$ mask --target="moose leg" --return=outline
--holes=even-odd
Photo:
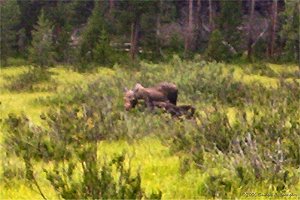
[[[154,109],[154,105],[153,101],[151,101],[149,97],[146,97],[144,100],[147,108],[152,111]]]
[[[195,112],[195,108],[193,106],[189,105],[181,105],[183,106],[178,106],[179,110],[180,108],[181,115],[186,115],[187,117],[191,117],[193,116]]]

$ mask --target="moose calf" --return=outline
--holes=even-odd
[[[193,106],[189,105],[185,105],[177,106],[173,104],[166,102],[153,102],[153,104],[154,106],[165,110],[166,112],[171,114],[171,116],[177,118],[181,116],[185,116],[188,118],[194,117],[193,116],[195,112],[195,108]]]

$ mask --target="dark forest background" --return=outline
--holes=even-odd
[[[54,0],[0,0],[1,16],[0,125],[0,199],[204,199],[271,198],[300,198],[300,115],[299,18],[300,0],[178,0],[174,1],[156,0],[88,1]],[[178,109],[187,105],[195,108],[194,117],[173,117],[164,108],[147,109],[142,99],[136,107],[127,112],[124,107],[127,96],[124,92],[125,87],[132,88],[138,83],[146,87],[154,86],[162,81],[174,83],[178,88]]]
[[[1,65],[7,65],[7,57],[22,57],[40,66],[50,65],[56,63],[69,63],[84,67],[93,64],[112,65],[116,63],[126,63],[139,59],[147,59],[153,61],[167,60],[173,53],[185,58],[192,58],[197,55],[205,59],[220,61],[247,60],[266,60],[276,62],[299,62],[299,1],[269,0],[237,0],[233,1],[201,0],[178,0],[174,1],[150,0],[132,0],[116,1],[112,0],[98,1],[91,0],[87,1],[55,0],[48,1],[32,0],[1,0]]]

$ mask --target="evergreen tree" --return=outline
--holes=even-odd
[[[242,5],[240,0],[235,0],[237,1],[221,1],[221,9],[220,16],[218,20],[219,30],[220,30],[225,42],[232,48],[236,51],[240,50],[239,49],[239,45],[241,44],[241,33],[238,29],[238,26],[241,25],[242,21]]]
[[[253,32],[254,32],[253,30],[254,22],[253,22],[255,7],[256,0],[250,0],[249,3],[250,3],[249,8],[249,14],[248,29],[249,35],[248,35],[247,52],[248,60],[250,61],[252,60],[253,46],[252,47],[253,43]]]
[[[72,61],[72,57],[74,53],[72,51],[71,45],[71,40],[72,28],[71,21],[74,14],[73,5],[72,3],[63,1],[59,1],[56,5],[47,10],[47,15],[51,20],[53,23],[54,28],[53,33],[53,37],[54,49],[56,53],[56,57],[57,61],[63,62],[67,62],[68,63]]]
[[[281,31],[281,35],[284,40],[285,40],[284,53],[284,58],[289,61],[295,61],[299,63],[300,63],[300,46],[300,39],[299,41],[300,35],[300,29],[299,31],[300,23],[300,15],[299,17],[300,9],[300,5],[299,1],[286,1],[286,9],[283,14],[284,18],[284,23],[283,28]]]
[[[106,29],[105,21],[104,20],[103,11],[102,13],[100,2],[97,2],[94,8],[91,16],[89,17],[87,25],[83,33],[82,37],[79,52],[80,50],[80,56],[83,60],[81,61],[87,61],[89,62],[94,60],[94,54],[93,50],[95,47],[97,43],[103,29]]]
[[[135,0],[123,0],[125,1],[120,1],[120,7],[119,16],[116,17],[123,22],[122,24],[124,28],[124,32],[130,32],[130,56],[133,61],[136,57],[139,51],[139,50],[141,35],[145,26],[144,22],[148,21],[152,21],[151,23],[153,28],[151,29],[155,31],[155,26],[153,26],[153,20],[146,16],[152,15],[155,16],[155,14],[158,14],[157,9],[157,5],[160,3],[157,1]],[[150,29],[146,29],[145,32],[150,32],[151,35],[155,32],[152,32],[150,27]],[[150,35],[146,33],[144,36],[144,38]],[[149,28],[151,25],[147,27]]]
[[[144,14],[141,19],[140,34],[142,36],[142,40],[137,44],[142,47],[144,51],[145,52],[143,56],[151,59],[152,60],[160,58],[163,55],[161,47],[162,47],[161,36],[161,31],[160,33],[161,25],[161,21],[163,20],[167,20],[167,16],[171,14],[170,12],[165,11],[164,13],[166,4],[161,0],[159,0],[155,2],[148,3],[147,13],[144,13]],[[172,6],[172,3],[168,1],[168,5]]]
[[[19,23],[19,16],[20,14],[19,7],[16,0],[11,0],[9,1],[5,1],[0,3],[1,14],[0,21],[0,26],[1,34],[0,32],[1,50],[1,54],[0,52],[1,58],[1,65],[6,65],[7,63],[7,58],[12,54],[13,50],[17,45],[16,37],[17,35],[17,27]]]
[[[42,9],[40,16],[39,16],[37,24],[32,32],[32,45],[30,49],[29,48],[30,55],[30,59],[33,63],[42,68],[44,68],[52,65],[54,61],[53,41],[52,34],[53,28],[50,22],[45,17],[44,12]]]
[[[228,46],[224,45],[223,42],[224,39],[221,32],[217,29],[215,29],[211,34],[207,49],[206,48],[205,54],[207,58],[213,59],[217,61],[227,60],[231,57],[228,56],[228,50],[229,52]]]
[[[112,64],[113,60],[114,61],[113,57],[114,55],[112,47],[110,45],[110,41],[107,33],[104,28],[103,30],[102,28],[101,34],[95,47],[93,50],[94,60],[97,63],[105,65]]]

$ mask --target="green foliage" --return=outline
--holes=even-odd
[[[42,129],[40,127],[36,126],[23,114],[20,116],[15,116],[14,114],[10,114],[8,118],[5,121],[5,125],[8,131],[6,135],[4,143],[4,147],[7,157],[17,156],[24,163],[25,167],[24,172],[25,170],[25,177],[29,182],[34,184],[38,189],[42,197],[44,197],[39,185],[36,180],[34,173],[34,168],[32,162],[34,160],[42,160],[45,155],[47,146],[46,147],[42,141],[44,137]],[[10,170],[5,169],[6,174],[5,178],[9,178],[10,175],[15,175],[17,174],[7,173]],[[23,178],[22,176],[19,178]]]
[[[265,186],[271,192],[283,192],[299,181],[296,169],[291,166],[299,165],[299,144],[295,144],[300,140],[300,136],[296,134],[300,129],[299,114],[297,110],[299,95],[299,82],[288,83],[282,80],[277,89],[267,90],[262,91],[262,88],[256,87],[251,89],[254,103],[247,104],[247,108],[248,112],[240,110],[236,115],[236,119],[234,123],[229,123],[229,119],[226,113],[221,109],[216,107],[212,110],[205,109],[203,114],[199,114],[196,118],[196,125],[192,125],[186,122],[184,126],[175,127],[170,136],[171,149],[173,153],[184,153],[182,158],[183,162],[187,159],[187,153],[193,164],[201,170],[208,169],[217,165],[221,165],[227,171],[220,173],[211,169],[209,176],[202,187],[202,193],[209,197],[220,198],[231,198],[241,195],[240,191],[246,191],[254,185],[260,184]],[[188,169],[191,162],[184,165]],[[249,118],[249,109],[253,116]],[[212,158],[217,163],[211,163]]]
[[[184,48],[184,41],[182,37],[181,37],[177,34],[173,34],[171,37],[170,42],[168,46],[168,50],[169,50],[173,53],[178,53],[183,52]]]
[[[107,37],[105,32],[102,32],[103,28],[104,30],[106,29],[106,25],[105,23],[103,14],[101,9],[100,8],[100,2],[97,2],[93,10],[92,14],[89,18],[81,39],[79,50],[79,54],[80,58],[79,62],[89,62],[94,61],[95,57],[94,53],[99,53],[92,50],[96,49],[95,48],[97,43],[101,38],[106,40],[104,44],[102,45],[106,44],[108,38]],[[106,37],[107,38],[102,38],[102,37]]]
[[[5,148],[7,153],[14,154],[25,162],[26,176],[29,181],[36,181],[34,175],[34,169],[32,165],[32,160],[38,160],[42,159],[48,162],[51,161],[55,163],[53,168],[45,170],[48,179],[56,191],[65,199],[92,198],[96,198],[105,199],[109,198],[128,199],[140,199],[146,195],[141,187],[141,178],[138,172],[136,176],[131,174],[131,167],[126,167],[125,160],[125,155],[115,156],[109,163],[105,162],[100,166],[97,154],[98,140],[107,139],[101,135],[96,135],[104,129],[99,130],[96,126],[103,124],[103,119],[93,122],[97,117],[87,116],[91,112],[86,110],[86,113],[77,113],[79,111],[62,108],[59,113],[54,114],[49,114],[46,118],[42,117],[50,125],[50,131],[44,130],[36,126],[24,115],[20,117],[10,115],[6,122],[9,133],[5,141]],[[74,121],[74,118],[80,118],[82,122],[75,127],[68,123],[60,123],[64,120]],[[76,179],[75,170],[77,167],[81,167],[80,179]],[[151,196],[155,196],[160,199],[162,195],[153,193]],[[114,177],[118,177],[117,181]],[[80,165],[76,164],[79,161]],[[113,171],[116,170],[116,175]]]
[[[231,55],[227,52],[229,52],[228,47],[223,44],[224,39],[223,38],[222,33],[217,29],[212,32],[209,40],[207,49],[205,51],[205,56],[209,58],[218,61],[225,61],[230,59],[231,57]]]
[[[206,196],[216,198],[230,198],[232,193],[233,193],[232,188],[233,190],[233,181],[230,176],[227,176],[223,174],[213,174],[213,173],[209,175],[205,182],[205,186],[203,187],[203,191],[202,191]]]
[[[284,22],[284,24],[280,34],[283,39],[286,42],[284,48],[284,60],[289,61],[299,62],[300,59],[299,54],[300,49],[299,46],[299,37],[300,33],[299,30],[300,24],[299,20],[300,16],[299,15],[300,9],[300,5],[298,1],[287,1],[286,4],[286,8],[283,14]]]
[[[238,0],[239,1],[221,1],[221,10],[220,15],[218,19],[219,29],[221,32],[225,42],[226,42],[230,45],[238,52],[240,47],[241,41],[241,31],[239,31],[238,26],[240,26],[242,22],[242,16],[243,18],[242,11],[242,1]]]
[[[73,27],[71,23],[73,19],[75,14],[74,15],[73,5],[71,2],[59,1],[55,7],[52,7],[48,9],[47,16],[52,20],[54,29],[53,30],[53,48],[56,53],[55,56],[55,60],[59,62],[71,63],[75,62],[75,52],[74,47],[71,46],[71,41],[72,43],[71,36]],[[78,14],[75,18],[79,18]]]
[[[253,54],[254,52],[254,57],[258,60],[265,60],[266,58],[267,52],[266,54],[267,50],[267,41],[263,40],[264,39],[259,39],[256,44],[255,43]]]
[[[11,56],[13,52],[13,48],[17,43],[17,39],[18,25],[20,21],[20,12],[19,7],[16,0],[10,0],[12,1],[7,1],[1,2],[0,7],[1,11],[0,24],[0,31],[1,51],[0,56],[1,54],[1,65],[6,65],[7,60],[8,56]]]
[[[46,68],[52,65],[54,61],[53,37],[53,28],[50,21],[48,21],[45,17],[43,9],[38,19],[37,26],[36,24],[35,29],[32,33],[32,38],[33,36],[31,47],[29,51],[30,61],[36,65],[42,68]]]
[[[262,76],[274,77],[278,77],[279,75],[272,70],[272,69],[265,64],[263,63],[255,63],[250,67],[245,69],[245,72],[248,74],[256,74]]]
[[[45,56],[38,52],[37,43],[40,39],[34,40],[34,31],[38,16],[44,9],[46,18],[50,19],[54,28],[53,33],[53,50],[57,54],[48,57],[54,57],[57,62],[79,64],[81,68],[95,67],[95,62],[103,63],[98,55],[94,55],[101,47],[96,47],[103,29],[109,33],[110,44],[117,43],[122,44],[130,42],[131,26],[136,23],[138,28],[138,46],[143,49],[139,57],[153,61],[157,61],[171,57],[173,53],[180,54],[183,50],[183,32],[177,31],[178,35],[172,33],[173,27],[182,27],[187,25],[186,5],[182,2],[170,1],[129,0],[119,1],[88,1],[84,2],[76,1],[46,1],[42,3],[12,0],[1,3],[1,60],[4,65],[9,56],[16,52],[21,56],[27,57],[30,48],[30,53],[38,56],[31,55],[32,62],[42,65],[49,65],[42,60]],[[248,6],[242,6],[242,0],[235,1],[223,1],[211,3],[214,11],[214,22],[221,35],[211,46],[210,42],[206,51],[208,31],[205,25],[208,19],[208,7],[201,5],[201,14],[197,13],[194,17],[196,36],[195,49],[208,52],[208,56],[213,59],[228,61],[240,57],[246,49],[245,40],[248,30],[243,28],[249,17]],[[295,1],[288,1],[283,4],[278,4],[278,12],[279,16],[276,31],[280,36],[276,42],[276,49],[283,49],[277,52],[278,61],[288,61],[297,62],[299,58],[299,19],[299,3]],[[253,53],[258,60],[264,59],[267,48],[266,39],[260,38],[256,43]],[[86,26],[84,33],[76,39],[76,45],[70,46],[72,40],[71,35],[82,26]],[[109,65],[122,62],[123,57],[122,53],[108,51],[113,58]],[[269,4],[257,4],[255,10],[266,10],[270,8]],[[255,15],[254,20],[265,16],[260,12],[261,16]],[[258,20],[259,27],[263,26],[263,20]],[[194,2],[195,12],[198,8],[198,3]],[[31,42],[34,47],[27,48]],[[197,22],[200,17],[203,23]],[[210,40],[214,40],[212,34]],[[80,45],[76,46],[79,40]],[[167,27],[172,27],[169,31]]]
[[[106,29],[102,29],[100,36],[93,51],[94,59],[97,64],[106,65],[106,66],[114,64],[114,61],[116,61],[114,57],[116,53],[114,51],[110,45],[110,41],[108,35],[108,33],[104,30]]]
[[[66,168],[62,168],[61,166],[57,166],[50,171],[46,171],[48,179],[56,190],[60,192],[61,196],[65,199],[91,198],[104,199],[108,199],[112,198],[117,199],[140,199],[145,196],[141,186],[141,178],[139,173],[135,176],[131,174],[131,169],[125,166],[125,155],[116,156],[108,163],[106,162],[100,167],[94,157],[91,150],[87,150],[83,155],[80,155],[80,161],[82,164],[82,168],[83,172],[81,181],[77,181],[74,176],[76,164],[73,162],[69,162]],[[112,174],[114,170],[118,170],[116,174]],[[114,175],[118,177],[117,181],[114,177]],[[161,198],[160,194],[157,199]],[[62,178],[67,176],[67,179]]]
[[[45,168],[47,178],[56,191],[64,198],[68,199],[73,198],[101,198],[136,199],[147,198],[141,186],[141,178],[139,172],[132,174],[131,166],[126,166],[125,155],[116,156],[110,161],[106,160],[103,164],[97,155],[98,149],[101,146],[99,141],[116,139],[126,137],[127,131],[126,123],[122,114],[114,112],[115,107],[114,102],[110,98],[114,93],[102,94],[103,90],[108,86],[96,81],[88,86],[87,90],[80,88],[75,88],[71,94],[75,94],[74,98],[69,102],[65,102],[66,106],[61,106],[57,109],[53,108],[46,114],[41,115],[47,128],[43,129],[34,125],[26,116],[17,117],[12,115],[6,120],[8,135],[6,139],[6,150],[23,159],[26,167],[28,180],[35,180],[32,164],[32,160],[41,160],[54,163],[54,167],[49,169]],[[150,194],[151,198],[161,198],[162,192]],[[76,169],[80,168],[79,173]]]
[[[39,160],[43,157],[43,153],[45,153],[45,147],[41,143],[43,137],[43,132],[41,128],[35,125],[26,117],[24,113],[19,117],[11,113],[7,119],[6,119],[5,123],[7,130],[9,130],[8,134],[5,139],[5,147],[7,155],[14,154],[23,159],[29,160],[33,159],[34,160]]]
[[[228,61],[238,56],[240,50],[241,38],[241,34],[237,27],[242,23],[241,1],[221,1],[221,11],[220,15],[218,19],[218,29],[216,29],[211,33],[207,48],[205,51],[205,55],[209,58],[218,61]]]
[[[96,73],[76,74],[84,80],[72,86],[68,85],[58,93],[38,103],[34,101],[34,105],[50,108],[42,117],[41,126],[36,126],[26,117],[11,116],[5,123],[7,127],[4,149],[7,154],[7,159],[21,159],[22,166],[8,170],[9,163],[4,171],[7,179],[15,177],[22,179],[26,177],[33,182],[37,173],[34,168],[43,165],[48,180],[58,194],[64,198],[160,198],[163,193],[145,195],[141,182],[147,191],[152,190],[153,185],[148,186],[150,168],[150,179],[157,178],[169,182],[170,175],[157,175],[165,172],[160,163],[165,163],[165,159],[153,154],[153,143],[149,144],[149,154],[154,157],[156,162],[141,168],[141,172],[136,170],[141,161],[119,153],[115,156],[112,152],[120,151],[111,146],[124,141],[136,154],[135,144],[145,137],[157,140],[171,150],[163,153],[168,159],[172,157],[171,165],[178,174],[171,171],[171,179],[178,178],[185,184],[194,188],[191,193],[183,191],[187,197],[218,198],[238,198],[249,192],[285,193],[296,191],[299,184],[300,142],[299,131],[300,127],[299,114],[300,85],[297,76],[288,74],[284,77],[278,68],[260,63],[240,68],[214,62],[208,63],[198,58],[193,61],[185,61],[175,54],[169,63],[157,64],[141,62],[138,69],[132,70],[123,69],[117,66],[112,69],[101,69]],[[129,111],[124,111],[123,88],[134,86],[138,81],[147,87],[162,81],[174,82],[179,88],[179,104],[191,104],[197,109],[194,118],[187,120],[176,120],[157,109],[150,113],[142,104]],[[170,185],[156,189],[162,190],[167,197],[167,192],[177,190],[178,186]],[[274,81],[273,87],[264,87],[270,80]],[[283,66],[281,70],[288,68],[289,73],[295,73],[296,70]],[[22,160],[23,155],[30,155],[31,159],[27,161]],[[253,78],[252,82],[245,81],[244,76]],[[20,121],[19,125],[9,125],[14,121]],[[102,153],[107,146],[109,153]],[[43,175],[36,180],[45,180]]]
[[[48,71],[44,69],[36,67],[32,68],[31,67],[28,71],[21,74],[16,78],[5,86],[7,88],[12,91],[25,91],[52,90],[56,88],[55,84],[54,84],[50,87],[47,88],[39,87],[38,84],[43,82],[50,81],[51,79],[51,72]]]

